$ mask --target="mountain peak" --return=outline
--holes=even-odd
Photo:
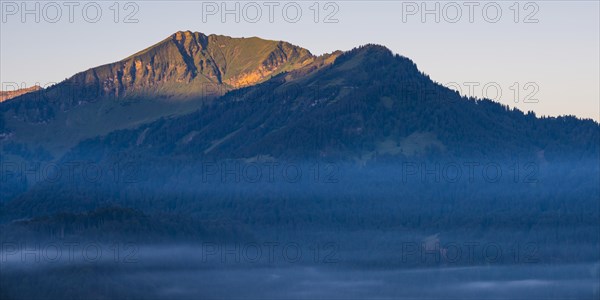
[[[364,45],[363,45],[356,48],[358,51],[377,52],[384,54],[386,54],[393,55],[392,51],[388,48],[385,46],[379,44],[369,43]]]
[[[204,35],[203,33],[197,32],[193,32],[189,30],[184,30],[186,31],[178,31],[172,34],[173,37],[182,36],[191,36],[197,34]]]
[[[182,42],[188,40],[206,40],[208,36],[200,32],[194,32],[187,30],[189,31],[178,31],[170,36],[171,40],[175,42]]]
[[[409,58],[402,56],[398,54],[394,54],[390,49],[382,45],[369,43],[352,49],[352,50],[346,52],[342,55],[345,56],[355,58],[361,57],[368,58],[373,58],[377,57],[379,59],[389,59],[400,58],[413,64],[415,64]]]
[[[75,75],[69,80],[84,86],[98,86],[101,95],[121,97],[135,96],[170,97],[190,97],[205,96],[207,89],[218,96],[226,91],[259,83],[279,73],[299,68],[312,62],[316,58],[307,50],[286,42],[267,40],[256,38],[236,38],[212,34],[188,31],[176,32],[160,42],[117,62],[101,66]]]

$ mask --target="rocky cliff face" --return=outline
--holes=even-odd
[[[255,84],[265,80],[276,74],[305,66],[314,61],[315,57],[307,50],[285,42],[264,40],[257,38],[234,38],[216,35],[206,35],[196,32],[185,31],[176,33],[157,44],[118,62],[91,69],[77,74],[68,80],[72,85],[96,88],[101,95],[121,97],[132,96],[197,96],[205,94],[219,94],[229,90]]]

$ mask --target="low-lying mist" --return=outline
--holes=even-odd
[[[257,161],[196,162],[168,160],[116,169],[114,163],[100,162],[89,168],[84,164],[67,172],[64,164],[53,170],[64,175],[53,181],[39,180],[24,192],[1,204],[2,279],[0,285],[2,299],[219,299],[259,298],[264,299],[432,298],[473,299],[522,298],[555,299],[597,299],[600,256],[600,211],[597,160],[552,162],[538,161],[479,160],[358,163]],[[105,177],[91,177],[91,170],[110,170]]]
[[[50,261],[41,254],[40,261],[35,261],[34,249],[28,249],[25,260],[21,260],[23,253],[10,253],[19,260],[3,261],[3,269],[1,287],[3,299],[238,299],[242,298],[277,299],[352,299],[360,298],[473,299],[523,298],[534,299],[593,299],[599,296],[599,284],[600,262],[572,264],[525,263],[512,265],[497,265],[493,264],[456,267],[442,265],[426,267],[401,268],[355,267],[343,263],[343,252],[339,260],[315,262],[312,257],[296,260],[292,257],[282,258],[278,248],[267,257],[251,254],[245,254],[231,245],[217,250],[211,245],[140,246],[134,249],[117,250],[115,245],[98,244],[93,246],[81,244],[72,248],[71,257]],[[106,251],[102,258],[91,252],[93,248]],[[78,250],[86,247],[89,253],[82,255]],[[7,257],[6,251],[2,253],[3,259]]]

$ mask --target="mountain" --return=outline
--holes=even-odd
[[[541,117],[485,99],[467,98],[431,79],[411,60],[376,44],[316,57],[288,43],[181,32],[122,61],[83,72],[55,86],[0,103],[0,244],[4,245],[0,294],[2,299],[76,298],[81,299],[225,298],[227,287],[267,299],[259,290],[274,291],[268,298],[402,298],[433,295],[411,287],[425,281],[434,290],[458,291],[458,298],[480,298],[498,284],[501,298],[508,295],[501,287],[524,287],[523,278],[552,283],[573,298],[592,298],[600,257],[600,124],[571,116]],[[528,288],[519,288],[519,297],[544,298]],[[200,86],[217,85],[223,91],[206,96]],[[340,284],[353,287],[340,296]]]
[[[91,69],[73,76],[68,82],[77,86],[91,86],[95,89],[99,90],[99,94],[120,97],[151,96],[149,97],[206,96],[202,93],[214,93],[218,96],[222,91],[255,84],[269,78],[269,76],[304,66],[314,61],[315,57],[307,50],[282,41],[272,41],[255,38],[235,38],[218,35],[206,35],[198,32],[180,31],[164,40],[121,61]]]
[[[282,72],[308,67],[322,60],[312,55],[309,51],[286,42],[265,40],[258,38],[235,38],[218,35],[206,35],[198,32],[180,31],[152,46],[117,62],[90,69],[46,89],[32,92],[18,97],[18,101],[3,103],[0,107],[0,142],[10,148],[31,148],[42,147],[57,157],[81,140],[110,132],[114,130],[136,126],[166,116],[189,113],[199,108],[202,104],[231,90],[258,83]]]
[[[1,102],[23,95],[32,92],[37,91],[43,89],[39,86],[36,85],[31,87],[27,88],[18,89],[13,91],[0,91],[0,102]]]
[[[419,70],[416,63],[379,45],[365,45],[352,50],[320,56],[278,74],[274,72],[255,84],[231,89],[222,96],[207,99],[163,100],[165,111],[134,115],[161,101],[151,98],[127,99],[134,93],[149,87],[137,79],[117,92],[111,85],[105,93],[118,101],[83,102],[31,127],[14,126],[21,110],[6,120],[12,132],[4,137],[2,162],[6,165],[0,193],[0,232],[0,239],[15,242],[20,240],[63,237],[84,239],[170,241],[174,236],[190,242],[212,238],[232,240],[292,241],[308,246],[337,241],[348,266],[387,266],[401,263],[398,251],[407,240],[419,246],[423,239],[438,232],[454,243],[495,243],[505,249],[514,249],[515,243],[536,243],[541,261],[598,261],[600,124],[570,116],[540,117],[485,99],[466,98],[439,84]],[[62,151],[48,152],[39,141],[64,144]],[[201,103],[170,114],[177,103]],[[23,136],[35,136],[28,145],[14,142]],[[569,247],[555,252],[555,245],[577,245],[578,252]],[[227,87],[227,78],[238,78],[223,75],[219,84]],[[7,103],[25,103],[26,95]],[[183,70],[178,76],[196,81]],[[98,128],[84,126],[95,121],[101,122]],[[115,65],[95,74],[109,74]],[[105,111],[107,103],[117,104]],[[489,263],[479,256],[475,261]],[[73,126],[75,117],[82,121]]]
[[[307,159],[324,158],[337,160],[365,161],[389,158],[417,159],[432,156],[462,158],[489,157],[552,160],[568,155],[578,157],[598,157],[599,125],[591,120],[580,120],[574,117],[538,118],[532,113],[525,113],[486,99],[471,99],[462,97],[456,92],[436,83],[420,71],[410,59],[394,54],[383,46],[367,45],[337,56],[334,63],[321,68],[296,70],[274,77],[266,82],[229,93],[200,110],[187,115],[163,119],[129,130],[116,132],[81,143],[70,154],[79,158],[110,153],[141,153],[157,157],[187,157],[191,159],[250,159],[261,157]]]
[[[347,164],[366,165],[424,161],[467,162],[513,162],[543,164],[560,164],[566,161],[588,164],[598,160],[600,133],[598,123],[569,116],[540,118],[486,99],[466,98],[434,81],[418,69],[414,62],[379,45],[365,45],[346,52],[338,52],[308,59],[306,63],[288,65],[284,64],[261,82],[235,89],[231,82],[255,67],[240,67],[235,73],[230,65],[212,78],[205,72],[202,80],[210,79],[232,90],[212,101],[195,98],[185,101],[155,100],[148,98],[132,101],[125,99],[148,85],[139,76],[123,89],[106,88],[105,95],[113,94],[119,101],[102,100],[82,104],[64,111],[47,121],[29,128],[24,126],[2,126],[12,132],[4,134],[2,159],[6,162],[48,165],[53,168],[88,162],[116,176],[129,170],[115,170],[114,166],[136,166],[136,175],[148,179],[151,198],[156,197],[154,188],[170,182],[187,182],[202,175],[202,162],[235,161],[245,163],[260,161],[295,161],[305,163],[324,161]],[[43,211],[59,211],[66,207],[93,208],[105,198],[125,197],[120,189],[130,188],[110,181],[98,183],[92,188],[86,180],[75,181],[41,182],[28,172],[10,177],[2,193],[3,200],[16,199],[9,204],[12,212]],[[132,62],[162,48],[181,54],[177,46],[187,34],[179,32],[156,48],[142,51],[126,61]],[[73,77],[93,85],[99,82],[82,80],[91,76],[82,74],[121,74],[117,70],[128,63],[105,66]],[[25,97],[1,105],[6,115],[22,113],[11,103],[26,104]],[[253,54],[253,57],[269,58],[281,42],[261,42],[269,54]],[[173,82],[174,78],[196,80],[189,71],[183,71],[167,78]],[[201,103],[174,113],[175,103]],[[234,48],[253,39],[236,40],[225,38]],[[187,41],[200,41],[204,35],[188,33]],[[60,151],[48,151],[45,144],[61,144]],[[171,70],[193,70],[192,63]],[[265,66],[262,59],[251,59],[255,66]],[[170,109],[154,110],[158,102]],[[13,125],[18,116],[4,119]],[[62,201],[54,201],[59,194],[67,195]],[[155,59],[155,67],[166,66]],[[117,105],[106,110],[106,103]],[[19,142],[28,138],[30,143]]]

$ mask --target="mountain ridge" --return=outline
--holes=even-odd
[[[163,119],[141,126],[134,130],[115,132],[109,136],[82,143],[73,157],[80,157],[94,148],[105,154],[111,151],[149,153],[163,157],[184,155],[194,159],[247,159],[258,156],[267,157],[352,159],[369,160],[385,157],[422,158],[433,155],[448,157],[466,157],[499,156],[504,158],[522,156],[535,159],[541,151],[551,160],[567,153],[594,157],[598,152],[598,123],[569,117],[543,118],[488,100],[467,98],[433,81],[416,67],[413,61],[378,45],[365,45],[343,53],[331,65],[308,72],[297,70],[275,77],[265,82],[229,93],[203,109],[184,116]]]
[[[311,156],[332,151],[341,156],[344,148],[351,149],[360,145],[363,149],[355,153],[369,157],[378,153],[399,154],[445,151],[460,146],[472,150],[482,143],[478,138],[487,138],[490,146],[510,138],[509,133],[520,136],[524,133],[535,136],[533,132],[518,129],[556,121],[540,120],[534,114],[521,112],[491,101],[466,98],[432,80],[410,59],[394,53],[384,46],[369,44],[344,52],[339,51],[316,57],[307,50],[282,41],[270,41],[257,38],[235,38],[180,30],[156,44],[115,63],[103,65],[74,75],[67,82],[102,86],[105,95],[114,96],[116,101],[86,101],[86,95],[98,95],[86,89],[77,90],[66,97],[51,96],[59,87],[45,89],[41,98],[30,101],[12,101],[11,105],[2,105],[2,143],[16,149],[24,142],[39,146],[40,138],[70,136],[68,140],[56,141],[50,138],[46,144],[60,143],[54,157],[60,157],[70,148],[85,139],[102,136],[116,130],[144,127],[161,118],[188,122],[190,130],[172,141],[172,148],[181,151],[189,145],[208,153],[228,155],[236,148],[247,157],[270,153],[260,153],[271,146],[272,154],[301,154],[304,140],[314,143]],[[164,80],[196,92],[202,91],[189,82],[216,84],[225,87],[218,103],[207,102],[199,96],[192,97],[193,101],[169,101],[169,97],[177,96],[166,86],[159,86],[168,96],[153,94],[157,101],[142,97],[141,101],[124,101],[130,91],[145,87],[144,80],[155,83]],[[43,121],[32,125],[31,134],[10,128],[24,128],[14,120],[21,118],[26,122],[31,111],[31,119]],[[152,134],[133,140],[142,147],[152,139]],[[465,132],[466,137],[458,137],[456,132],[448,131],[444,126]],[[152,68],[143,71],[137,66],[152,63]],[[524,135],[522,145],[534,146]],[[251,78],[252,84],[246,85],[239,78]],[[187,120],[190,115],[200,119],[202,123]],[[20,100],[32,100],[34,92]],[[212,115],[211,110],[219,111],[223,116]],[[542,150],[547,141],[537,146],[537,151]],[[492,130],[501,130],[497,135],[489,135]],[[250,59],[240,53],[252,53]],[[159,75],[151,70],[164,70]],[[268,49],[256,54],[256,49]],[[569,139],[566,133],[561,133],[563,138]],[[591,128],[586,124],[586,135]],[[143,111],[135,116],[134,111]]]

